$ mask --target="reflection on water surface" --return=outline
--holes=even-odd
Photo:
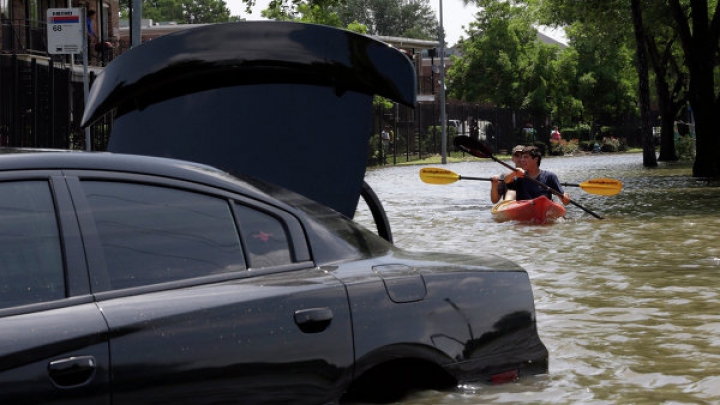
[[[556,172],[562,181],[578,183],[595,177],[609,177],[624,181],[623,192],[613,197],[590,195],[577,188],[567,188],[575,201],[606,218],[599,220],[570,204],[565,222],[543,225],[495,223],[490,216],[489,182],[464,180],[448,185],[430,185],[419,181],[420,166],[388,167],[368,172],[366,179],[381,199],[390,218],[395,244],[406,249],[506,256],[526,268],[533,283],[540,336],[550,351],[550,374],[497,386],[478,385],[462,387],[453,392],[422,392],[404,400],[401,404],[512,404],[516,403],[597,404],[720,403],[720,204],[720,189],[692,177],[690,164],[662,164],[657,169],[643,169],[641,154],[607,154],[543,159],[542,168]],[[505,171],[502,166],[489,160],[449,164],[442,166],[464,176],[487,177]],[[362,203],[355,219],[374,230],[369,210]]]

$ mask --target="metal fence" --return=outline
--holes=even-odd
[[[0,130],[1,136],[0,141],[4,145],[25,147],[38,146],[54,148],[68,148],[67,136],[57,136],[57,134],[68,134],[71,123],[66,118],[70,116],[71,99],[73,93],[70,73],[63,69],[55,69],[52,63],[44,66],[38,63],[36,58],[29,61],[20,60],[17,55],[0,56]]]
[[[414,109],[395,105],[392,111],[376,111],[375,129],[369,150],[369,164],[390,164],[418,160],[442,153],[442,136],[439,103],[421,103]],[[448,121],[446,128],[447,139],[446,144],[446,153],[457,151],[453,145],[454,137],[460,135],[472,136],[483,140],[496,151],[510,150],[515,144],[522,143],[521,124],[529,118],[523,112],[505,108],[495,108],[469,103],[454,103],[446,105],[446,116]],[[384,126],[390,126],[393,135],[392,146],[385,156],[381,153],[382,146],[379,134]],[[549,140],[549,130],[541,129],[542,133],[547,132],[545,137]]]
[[[47,54],[47,34],[45,22],[27,19],[11,19],[3,18],[0,22],[0,44],[2,44],[2,51],[12,53],[43,54]]]
[[[86,150],[84,130],[78,126],[84,110],[84,93],[81,79],[67,65],[52,58],[33,57],[26,55],[0,54],[0,145],[23,147],[57,148]],[[439,103],[423,102],[414,109],[398,106],[388,110],[379,110],[375,112],[373,132],[368,148],[368,161],[369,165],[417,160],[442,153]],[[514,145],[526,142],[522,130],[523,124],[530,119],[526,112],[503,108],[495,108],[468,103],[453,103],[446,105],[446,118],[457,126],[448,125],[447,153],[454,151],[452,139],[461,134],[479,137],[490,145],[495,152],[510,150]],[[91,150],[105,150],[113,122],[111,115],[92,124],[90,130]],[[615,127],[617,136],[625,139],[629,146],[641,146],[641,140],[635,124],[631,120],[628,125]],[[394,136],[392,148],[384,155],[379,133],[386,125],[391,127]],[[550,126],[536,125],[536,141],[548,143]],[[480,133],[473,133],[472,123],[483,123]],[[90,82],[95,79],[91,73]]]

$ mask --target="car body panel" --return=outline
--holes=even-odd
[[[0,402],[9,404],[14,403],[91,404],[110,404],[110,364],[107,326],[97,306],[88,300],[69,300],[64,303],[56,303],[60,307],[51,309],[45,308],[28,309],[23,313],[4,316],[0,314]]]
[[[175,403],[215,403],[241,397],[253,403],[292,403],[292,397],[306,402],[321,403],[336,398],[351,378],[353,358],[351,329],[345,289],[338,280],[320,271],[310,262],[304,233],[300,228],[293,241],[296,259],[301,261],[292,269],[275,273],[262,270],[247,271],[225,277],[153,286],[97,294],[98,304],[109,326],[113,364],[113,399],[119,403],[133,403],[139,401],[169,401]],[[246,196],[174,179],[161,179],[133,174],[64,170],[76,205],[81,213],[81,230],[93,233],[83,182],[107,181],[170,187],[251,203],[270,212],[269,201],[248,200]],[[106,272],[100,258],[90,259],[91,273]],[[294,216],[283,210],[288,230],[300,226]],[[329,313],[329,318],[317,320],[311,316],[315,313]],[[202,399],[187,395],[199,391],[206,392]],[[309,318],[299,322],[295,315],[300,312]],[[170,393],[162,388],[169,385],[177,388]],[[101,251],[101,246],[97,245],[90,250]]]
[[[499,257],[487,257],[480,260],[476,257],[457,255],[396,252],[375,262],[390,263],[376,267],[406,267],[414,269],[415,274],[409,277],[412,293],[420,290],[414,280],[421,278],[427,294],[422,298],[398,303],[383,285],[388,280],[369,278],[361,275],[366,271],[360,264],[356,273],[349,264],[333,272],[347,284],[352,313],[359,374],[366,366],[397,357],[397,346],[403,343],[417,351],[414,355],[431,359],[442,364],[460,381],[485,380],[491,375],[510,370],[520,370],[520,374],[537,374],[539,370],[547,369],[547,350],[537,335],[533,296],[527,272],[513,263]],[[378,324],[395,326],[390,328],[377,328]]]
[[[99,305],[110,326],[114,402],[126,404],[156,402],[179,404],[203,404],[230,403],[241,397],[244,403],[260,404],[285,403],[327,403],[338,397],[350,380],[353,361],[352,339],[348,305],[343,286],[335,279],[314,268],[287,273],[269,274],[195,286],[99,300]],[[295,314],[299,311],[320,311],[324,309],[331,312],[330,320],[307,320],[305,325],[295,323]],[[318,326],[313,332],[304,332],[301,328],[313,325]]]

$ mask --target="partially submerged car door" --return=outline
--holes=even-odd
[[[231,193],[195,184],[135,175],[82,174],[68,178],[89,253],[91,278],[98,302],[110,328],[114,404],[161,403],[230,403],[242,398],[243,403],[325,403],[338,396],[350,377],[353,358],[350,319],[345,289],[337,280],[319,270],[310,260],[309,251],[299,220],[277,207]]]
[[[109,365],[107,335],[107,327],[90,294],[86,268],[78,228],[67,189],[58,172],[47,171],[4,172],[0,174],[0,298],[0,404],[109,404]]]

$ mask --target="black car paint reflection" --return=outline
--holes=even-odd
[[[348,380],[352,359],[350,322],[343,288],[337,281],[315,269],[257,277],[152,294],[146,294],[133,300],[113,299],[102,302],[101,306],[111,325],[124,325],[112,333],[114,359],[118,360],[113,369],[114,400],[123,403],[144,402],[153,397],[158,400],[185,403],[213,403],[224,398],[222,393],[254,403],[277,403],[283,397],[301,397],[308,403],[321,403],[330,401]],[[294,323],[294,311],[307,309],[308,303],[332,310],[332,322],[320,333],[306,334]],[[198,399],[198,393],[204,393],[205,399]]]

